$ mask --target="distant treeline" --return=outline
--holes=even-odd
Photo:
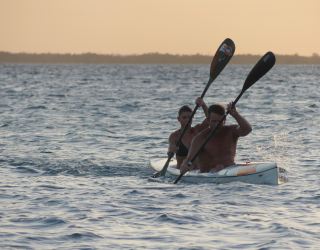
[[[59,54],[43,53],[39,54],[27,53],[20,53],[0,52],[0,63],[35,63],[48,64],[52,63],[57,64],[61,63],[66,64],[78,64],[76,63],[93,64],[211,64],[212,56],[196,54],[194,55],[178,55],[168,54],[152,53],[137,55],[104,55],[91,53],[79,54]],[[320,64],[320,56],[315,53],[309,57],[296,55],[276,55],[278,64]],[[237,64],[255,64],[262,55],[243,54],[245,55],[234,55],[230,63]]]

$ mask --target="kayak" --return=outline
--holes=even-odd
[[[181,181],[188,183],[215,183],[219,184],[232,182],[237,181],[254,184],[258,184],[277,185],[288,181],[287,175],[287,171],[283,168],[279,168],[275,162],[245,162],[247,163],[236,164],[223,169],[217,172],[201,173],[197,170],[188,172],[182,177]],[[172,159],[167,170],[166,175],[176,178],[180,175],[180,170],[176,168],[176,161]],[[167,159],[155,159],[150,161],[150,167],[154,170],[158,172],[162,169]]]

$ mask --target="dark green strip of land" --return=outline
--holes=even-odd
[[[107,55],[90,53],[78,54],[61,54],[43,53],[39,54],[27,53],[20,53],[0,52],[0,63],[19,63],[62,64],[117,64],[211,64],[212,56],[196,54],[194,55],[178,55],[168,54],[152,53],[137,55]],[[320,64],[320,56],[315,53],[309,57],[296,55],[276,55],[278,64]],[[262,55],[258,55],[245,54],[241,55],[235,55],[230,62],[233,64],[253,64],[257,62]]]

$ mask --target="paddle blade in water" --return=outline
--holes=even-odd
[[[172,152],[170,152],[168,156],[168,158],[164,166],[161,171],[158,172],[152,175],[154,176],[151,177],[155,178],[162,177],[160,176],[165,176],[167,169],[171,160],[174,156],[174,153]]]
[[[235,45],[233,41],[231,39],[227,38],[222,43],[216,52],[211,63],[210,72],[210,77],[212,81],[216,78],[228,63],[232,57],[235,51]]]
[[[271,52],[267,52],[256,64],[247,77],[243,86],[243,92],[250,87],[263,76],[274,66],[276,60],[275,55]]]

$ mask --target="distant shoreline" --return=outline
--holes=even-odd
[[[136,55],[107,55],[91,53],[75,54],[66,54],[44,53],[37,54],[31,53],[22,53],[0,52],[0,63],[23,63],[46,64],[210,64],[213,56],[196,54],[194,55],[179,55],[169,54],[151,53]],[[296,55],[276,55],[278,64],[320,64],[320,56],[317,54],[312,54],[314,55],[309,57]],[[253,64],[257,62],[261,55],[242,54],[244,55],[234,55],[230,63],[233,64]]]

